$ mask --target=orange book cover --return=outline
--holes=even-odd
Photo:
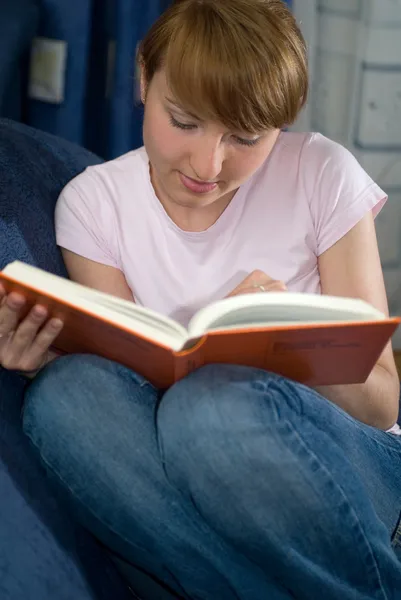
[[[368,376],[386,344],[401,321],[398,317],[378,321],[335,323],[278,325],[225,331],[212,331],[199,338],[190,349],[177,351],[120,326],[116,326],[103,317],[76,307],[47,293],[40,292],[32,286],[22,284],[0,272],[0,278],[8,293],[13,290],[18,291],[27,298],[26,312],[37,302],[48,307],[50,315],[62,318],[65,324],[53,347],[67,353],[86,353],[97,354],[120,363],[138,372],[159,388],[165,389],[197,368],[210,363],[226,363],[251,366],[274,372],[311,386],[356,383],[364,382]]]

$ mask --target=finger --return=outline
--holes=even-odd
[[[59,319],[54,318],[49,320],[40,331],[34,340],[31,346],[27,348],[18,361],[18,369],[24,371],[30,371],[39,369],[44,365],[50,347],[61,331],[64,323]]]
[[[2,347],[2,365],[7,368],[18,369],[22,369],[20,362],[27,350],[31,345],[38,330],[47,318],[47,312],[44,307],[34,306],[20,324],[16,326],[16,330],[9,333],[6,339],[6,343]]]
[[[267,285],[275,281],[272,277],[268,276],[267,274],[260,270],[255,270],[244,280],[244,284],[246,282],[247,285],[252,285],[256,284],[263,285]]]
[[[243,290],[241,293],[250,294],[259,294],[268,291],[268,289],[267,285],[265,286],[257,284],[255,284],[251,286],[253,287],[249,287]]]
[[[287,291],[287,288],[284,282],[276,280],[267,285],[268,286],[264,286],[267,292],[278,291]]]
[[[9,350],[14,355],[21,355],[27,347],[30,347],[39,330],[45,322],[48,317],[48,312],[46,308],[40,305],[35,305],[19,325],[14,333]]]
[[[0,335],[2,336],[9,333],[15,329],[20,318],[20,313],[25,304],[25,298],[21,295],[14,292],[4,297],[5,299],[0,309]]]
[[[57,318],[52,318],[43,327],[35,338],[29,350],[29,359],[36,365],[41,358],[48,350],[60,333],[64,325],[63,321]]]
[[[21,325],[25,330],[21,333],[18,329],[9,345],[6,349],[6,356],[3,357],[3,366],[24,371],[34,370],[40,368],[43,364],[44,358],[49,347],[54,341],[62,329],[63,323],[60,319],[50,319],[38,333],[39,310],[34,317],[33,313],[28,320],[28,316]],[[30,320],[31,318],[35,320],[35,324]],[[37,332],[32,337],[33,331]],[[43,317],[44,312],[43,310],[41,317]]]
[[[276,292],[280,292],[287,291],[286,285],[281,281],[274,280],[270,282],[263,284],[258,282],[252,285],[252,287],[248,287],[240,292],[245,294],[253,293]]]

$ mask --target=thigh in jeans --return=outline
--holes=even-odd
[[[70,356],[58,360],[33,383],[27,395],[24,413],[24,429],[38,452],[49,474],[68,500],[80,522],[86,527],[125,563],[124,573],[129,576],[131,565],[143,570],[165,585],[179,597],[203,600],[234,600],[240,599],[264,600],[270,583],[269,574],[254,565],[224,542],[201,517],[194,507],[167,478],[160,453],[156,417],[161,394],[140,376],[121,366],[97,357],[82,357]],[[274,583],[274,593],[277,600],[287,599],[287,593]],[[177,430],[182,426],[181,414],[176,423]]]

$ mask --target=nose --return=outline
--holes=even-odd
[[[190,165],[194,173],[193,177],[203,182],[213,182],[217,181],[222,170],[224,159],[224,147],[221,136],[213,135],[203,135],[200,139],[194,140],[193,146],[190,153]]]

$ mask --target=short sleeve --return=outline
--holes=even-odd
[[[384,192],[371,178],[362,167],[354,156],[344,147],[319,134],[314,134],[304,149],[302,160],[303,164],[304,184],[310,203],[310,208],[315,229],[317,257],[322,254],[344,236],[370,211],[376,217],[387,200],[387,196]]]
[[[106,189],[91,167],[67,184],[59,196],[56,206],[55,217],[56,239],[59,246],[91,260],[109,266],[120,268],[118,254],[115,244],[115,223],[116,219],[112,205],[108,196]]]

